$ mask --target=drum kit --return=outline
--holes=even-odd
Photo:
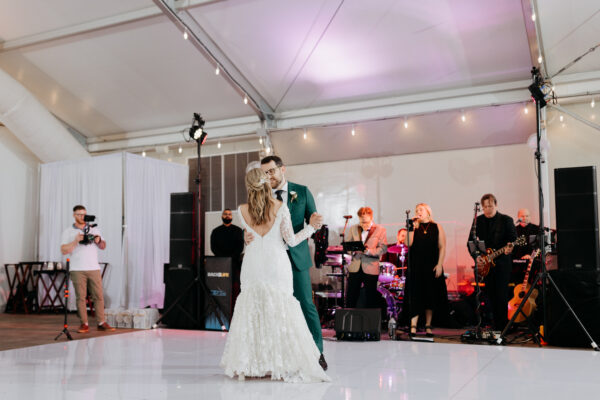
[[[397,321],[403,297],[406,277],[405,274],[407,268],[406,263],[406,256],[408,252],[408,248],[404,243],[387,247],[387,253],[395,256],[382,258],[390,259],[397,258],[397,265],[389,261],[382,261],[379,263],[380,271],[378,278],[378,291],[386,302],[388,316],[394,317]],[[341,307],[344,307],[345,287],[345,283],[347,275],[345,266],[351,263],[352,257],[350,254],[345,254],[341,245],[339,246],[328,246],[326,255],[327,260],[323,265],[332,267],[332,273],[328,273],[327,276],[340,279],[341,283],[341,291],[336,294],[335,298],[341,299]],[[336,272],[335,268],[340,268],[340,272]]]

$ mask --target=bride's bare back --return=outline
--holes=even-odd
[[[249,214],[248,209],[248,204],[243,204],[240,206],[240,210],[245,221],[247,225],[249,225],[252,230],[262,237],[270,231],[273,226],[278,211],[284,203],[274,199],[270,199],[274,204],[272,215],[269,216],[269,220],[267,222],[260,225],[255,225],[252,220]]]

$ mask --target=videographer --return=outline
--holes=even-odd
[[[114,331],[115,329],[105,322],[104,305],[101,270],[98,261],[98,248],[102,250],[106,249],[106,242],[102,239],[100,231],[95,224],[88,224],[95,220],[95,216],[87,216],[86,208],[81,205],[77,205],[73,208],[75,223],[63,231],[61,242],[61,251],[63,255],[70,254],[70,274],[75,290],[78,317],[82,323],[78,330],[79,334],[89,332],[87,313],[86,300],[88,289],[94,305],[98,323],[98,331]]]

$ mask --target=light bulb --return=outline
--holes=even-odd
[[[270,152],[270,147],[267,146],[265,149],[266,154],[269,154]]]
[[[559,121],[562,122],[563,122],[564,118],[563,115],[560,115],[559,117]]]
[[[307,134],[306,130],[304,130],[303,137],[304,140],[308,139],[307,138]]]
[[[355,136],[355,129],[353,128],[351,132],[352,136]]]
[[[463,113],[462,112],[461,118],[462,122],[466,122],[466,115]]]
[[[595,106],[595,99],[594,101],[593,97],[590,104],[591,108],[594,108]]]
[[[405,117],[404,124],[404,128],[407,129],[408,127],[408,122],[406,118]]]
[[[248,104],[248,99],[246,95],[244,97],[244,104]]]
[[[221,146],[221,144],[220,140],[217,144],[217,146],[220,150]]]
[[[146,153],[144,150],[142,153],[142,157],[146,157]]]
[[[188,39],[188,35],[187,31],[184,31],[183,37],[186,41]]]
[[[218,75],[220,74],[220,69],[218,65],[217,65],[215,70],[215,74]]]
[[[543,59],[542,58],[541,54],[538,58],[538,63],[540,63],[541,64]]]
[[[536,14],[534,13],[532,13],[531,18],[532,21],[535,21],[536,19]]]
[[[526,105],[524,108],[524,113],[527,114],[528,114],[528,109]]]
[[[259,138],[259,144],[263,145],[261,144],[263,144],[263,139],[261,138],[263,137]]]
[[[181,146],[179,146],[178,151],[179,154],[181,154],[183,150]]]

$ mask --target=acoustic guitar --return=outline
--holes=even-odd
[[[478,272],[480,279],[485,278],[489,273],[491,269],[495,264],[494,259],[503,254],[506,248],[517,246],[522,246],[526,244],[526,238],[523,234],[513,242],[497,250],[494,250],[490,248],[487,249],[487,254],[479,256],[476,261],[477,272]]]
[[[514,288],[514,297],[508,302],[508,319],[511,319],[517,310],[523,299],[529,290],[531,285],[528,284],[529,273],[534,260],[538,255],[541,249],[536,249],[531,255],[527,268],[523,283],[524,284],[518,285]],[[536,309],[536,305],[535,301],[537,297],[538,293],[537,289],[533,289],[532,293],[523,306],[519,315],[515,318],[514,322],[521,322],[531,315],[532,312]]]

